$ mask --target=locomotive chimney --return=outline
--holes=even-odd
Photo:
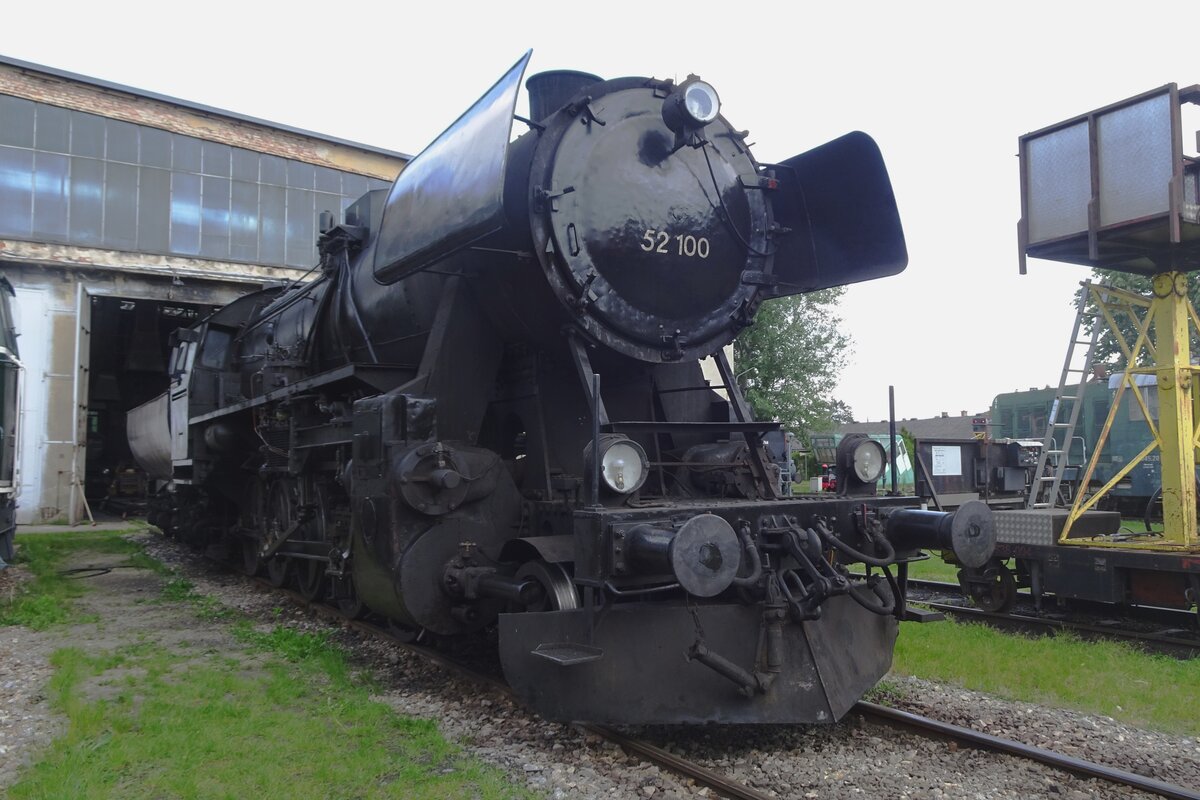
[[[575,95],[591,85],[602,81],[601,77],[588,73],[570,70],[557,70],[539,73],[532,76],[526,81],[526,88],[529,94],[530,118],[535,121],[541,121],[562,107]]]

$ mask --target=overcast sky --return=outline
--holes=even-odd
[[[1031,260],[1029,275],[1018,275],[1016,229],[1019,212],[1017,136],[1164,84],[1200,82],[1200,64],[1184,31],[1192,6],[1179,3],[1006,2],[692,3],[603,2],[407,3],[263,3],[210,0],[197,4],[71,1],[54,3],[8,3],[2,54],[401,152],[416,153],[473,102],[528,48],[534,49],[530,70],[579,69],[609,78],[630,75],[682,78],[695,72],[716,86],[731,124],[749,131],[759,161],[779,161],[857,128],[875,137],[888,164],[908,242],[910,265],[903,275],[851,288],[839,312],[855,346],[836,392],[861,420],[886,418],[888,384],[895,385],[898,417],[920,417],[986,410],[996,393],[1057,383],[1074,314],[1071,295],[1087,269]],[[1195,147],[1190,128],[1184,146]]]

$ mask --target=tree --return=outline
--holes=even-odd
[[[1090,335],[1094,324],[1100,325],[1101,334],[1093,355],[1093,363],[1106,365],[1112,371],[1125,369],[1125,358],[1105,319],[1101,317],[1085,321],[1085,331]],[[1093,269],[1093,284],[1103,281],[1112,286],[1149,297],[1152,292],[1151,277],[1111,270]],[[1132,347],[1137,336],[1133,320],[1126,314],[1114,315],[1127,345]],[[1200,277],[1189,280],[1188,295],[1193,305],[1200,309]],[[1191,345],[1193,356],[1200,354],[1200,341],[1193,330]],[[1078,309],[1082,296],[1082,287],[1075,292],[1074,305]],[[1141,354],[1141,367],[1149,364],[1148,354],[1144,349]]]
[[[905,449],[909,457],[911,463],[915,465],[916,459],[916,452],[915,437],[907,428],[902,426],[898,433],[899,438],[903,441]]]
[[[842,332],[840,319],[833,310],[845,291],[843,286],[815,292],[770,300],[762,304],[751,327],[742,332],[735,343],[735,367],[739,385],[758,418],[780,420],[804,442],[811,433],[830,430],[837,423],[853,421],[847,405],[831,396],[837,377],[850,351],[850,337]]]

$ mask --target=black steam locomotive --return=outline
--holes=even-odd
[[[199,545],[235,542],[248,572],[264,569],[276,584],[293,579],[308,597],[331,596],[351,615],[370,608],[402,631],[450,636],[496,626],[504,672],[523,700],[549,718],[617,722],[783,722],[836,720],[887,671],[905,599],[888,567],[922,546],[953,547],[965,563],[983,564],[994,540],[988,511],[977,503],[951,515],[916,510],[914,498],[874,496],[885,451],[867,438],[846,439],[839,454],[839,496],[782,498],[762,438],[779,424],[752,419],[723,352],[765,299],[894,274],[907,265],[904,239],[886,170],[873,140],[856,132],[776,165],[759,165],[739,132],[720,115],[716,90],[694,76],[680,83],[642,78],[607,80],[576,72],[545,73],[529,79],[530,119],[514,115],[527,55],[403,171],[389,192],[371,192],[346,210],[344,222],[323,218],[317,279],[246,296],[177,334],[170,392],[130,414],[131,445],[151,474],[171,481],[152,518],[163,530]],[[723,384],[714,388],[703,377],[700,358],[713,357]],[[856,581],[844,569],[852,561],[883,571]],[[530,129],[510,142],[514,118]]]

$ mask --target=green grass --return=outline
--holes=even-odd
[[[94,656],[72,647],[57,651],[52,659],[57,671],[51,685],[51,702],[69,719],[69,730],[8,794],[14,800],[41,798],[277,798],[505,798],[525,795],[498,771],[468,759],[439,735],[432,721],[404,718],[370,698],[365,688],[316,680],[322,670],[311,661],[323,648],[296,654],[297,664],[278,657],[250,668],[231,669],[229,653],[194,659],[165,652],[120,652]],[[88,699],[82,690],[85,683],[107,677],[111,681],[106,699]]]
[[[83,550],[99,554],[114,554],[127,556],[123,564],[134,567],[162,571],[162,566],[145,555],[137,544],[124,540],[124,536],[139,529],[133,526],[129,530],[109,531],[73,531],[61,533],[17,535],[16,540],[18,547],[15,563],[27,567],[34,578],[12,597],[0,597],[0,625],[21,625],[37,630],[43,630],[53,625],[81,619],[73,613],[72,601],[86,590],[85,582],[60,572],[60,564],[72,551]]]
[[[403,717],[370,697],[376,686],[355,673],[344,653],[323,633],[306,633],[279,626],[264,630],[241,618],[229,627],[234,642],[228,647],[201,650],[186,642],[166,649],[143,631],[133,643],[99,653],[65,646],[51,655],[50,703],[67,719],[67,730],[5,796],[14,800],[196,798],[418,798],[509,798],[530,796],[499,771],[467,756],[438,733],[435,722]],[[81,619],[69,610],[70,602],[86,590],[87,581],[71,581],[58,570],[71,551],[121,554],[168,577],[157,602],[181,605],[200,618],[220,620],[236,614],[140,553],[138,547],[113,533],[71,533],[22,536],[22,559],[34,576],[25,593],[0,611],[5,623],[45,626]]]
[[[894,672],[949,683],[1019,701],[1057,706],[1106,715],[1133,725],[1189,735],[1200,735],[1200,720],[1194,712],[1200,705],[1200,659],[1180,660],[1141,652],[1124,643],[1083,641],[1073,636],[1031,637],[1006,633],[978,624],[948,621],[931,624],[903,623],[894,656]]]
[[[254,628],[247,620],[240,620],[232,628],[235,637],[254,650],[272,652],[305,670],[328,676],[336,687],[350,687],[352,683],[352,671],[343,651],[330,642],[327,633],[306,633],[279,625],[267,632]]]
[[[1191,711],[1200,700],[1200,660],[1182,661],[1164,656],[1151,655],[1123,643],[1081,640],[1069,635],[1031,637],[999,631],[983,625],[950,620],[933,624],[903,623],[895,654],[894,670],[899,673],[957,685],[1015,700],[1102,714],[1135,725],[1200,736],[1200,722]],[[929,560],[910,564],[909,577],[917,579],[957,582],[957,566],[943,562],[935,553]]]
[[[194,585],[186,579],[168,571],[169,579],[162,588],[162,600],[168,602],[184,602],[192,604],[197,615],[201,619],[207,621],[226,619],[232,619],[237,616],[237,612],[223,605],[214,597],[203,595],[196,592]]]
[[[959,567],[955,564],[950,564],[943,561],[937,551],[931,551],[929,559],[910,563],[908,575],[913,579],[949,582],[954,583],[958,581],[957,574]]]

